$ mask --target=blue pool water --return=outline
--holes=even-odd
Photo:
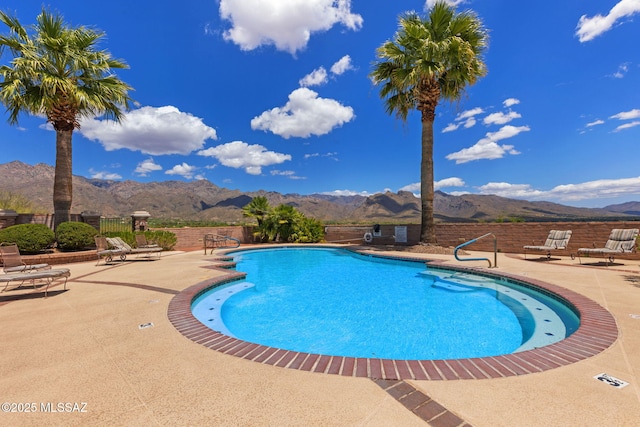
[[[499,355],[539,347],[563,339],[577,329],[579,321],[573,312],[554,299],[507,281],[452,271],[427,268],[421,263],[365,256],[338,249],[314,248],[245,251],[234,254],[238,271],[247,272],[246,281],[236,282],[212,289],[194,301],[192,310],[196,318],[213,329],[242,340],[294,351],[342,356],[396,359],[450,359]]]

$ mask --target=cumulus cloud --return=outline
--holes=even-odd
[[[185,178],[190,179],[194,177],[194,175],[198,168],[194,166],[189,165],[185,162],[181,163],[183,164],[176,165],[171,169],[166,171],[165,174],[170,175],[174,175],[181,176]],[[201,176],[196,176],[197,180],[201,178]]]
[[[79,131],[85,138],[101,143],[106,151],[112,151],[120,149],[127,149],[153,155],[180,154],[186,155],[203,147],[207,139],[217,139],[216,130],[204,124],[201,118],[180,111],[174,106],[154,107],[147,106],[125,113],[124,119],[119,123],[110,120],[88,119],[81,120],[81,127]]]
[[[338,101],[319,97],[317,93],[307,88],[298,88],[289,95],[289,100],[284,107],[277,107],[264,112],[251,120],[251,129],[269,131],[286,139],[293,137],[307,138],[313,135],[321,136],[328,133],[336,127],[340,126],[354,119],[354,113],[351,107],[341,105]]]
[[[502,112],[498,112],[490,114],[483,119],[483,123],[486,125],[500,125],[505,124],[513,120],[522,117],[519,113],[511,111],[506,113]]]
[[[164,169],[160,165],[156,164],[152,158],[149,158],[139,163],[134,171],[134,173],[140,176],[148,176],[148,174],[154,171],[158,171]]]
[[[531,130],[528,126],[523,126],[517,127],[508,125],[495,132],[488,132],[485,137],[480,140],[473,146],[445,156],[449,160],[455,160],[457,164],[483,159],[496,159],[504,157],[505,153],[515,155],[520,153],[514,149],[514,145],[501,145],[496,142],[514,137],[523,132]]]
[[[607,15],[598,14],[590,18],[585,15],[582,15],[577,25],[576,35],[578,36],[580,42],[584,42],[589,41],[602,34],[608,31],[619,21],[640,12],[640,0],[620,0],[609,12]]]
[[[514,105],[520,104],[520,100],[519,100],[515,98],[509,98],[504,101],[503,100],[503,105],[508,108]]]
[[[328,80],[328,73],[324,67],[320,67],[304,77],[299,81],[299,86],[304,87],[315,86],[325,84]]]
[[[434,181],[434,190],[439,190],[443,188],[458,187],[465,187],[465,182],[461,178],[455,177],[450,177],[438,181]],[[419,197],[421,193],[421,183],[417,182],[401,187],[398,191],[408,191],[414,193],[415,197]]]
[[[90,169],[91,178],[95,179],[108,180],[117,180],[122,179],[122,176],[116,173],[112,173],[103,171],[96,171],[92,169]]]
[[[331,73],[337,75],[341,75],[347,71],[354,69],[351,62],[351,57],[348,55],[346,55],[332,65],[330,69]]]
[[[454,120],[454,123],[448,124],[442,131],[443,133],[450,132],[456,130],[461,126],[465,128],[469,128],[474,126],[477,122],[475,116],[484,113],[484,109],[477,107],[470,110],[464,111],[458,114]]]
[[[200,151],[196,154],[203,156],[216,158],[222,165],[238,169],[244,169],[246,173],[253,175],[260,175],[262,172],[262,167],[275,164],[279,164],[292,159],[291,155],[268,151],[264,146],[256,144],[250,145],[241,141],[234,141],[229,143],[223,144]]]
[[[360,15],[351,13],[351,0],[220,0],[220,6],[219,10],[221,18],[230,22],[231,28],[224,32],[223,37],[239,46],[243,50],[252,50],[264,45],[273,45],[276,49],[294,54],[298,51],[305,48],[312,34],[329,30],[335,25],[340,24],[351,30],[358,30],[362,27],[363,19]]]

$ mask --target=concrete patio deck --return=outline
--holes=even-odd
[[[48,299],[29,287],[0,293],[0,381],[1,425],[21,426],[62,425],[111,425],[330,426],[399,426],[428,425],[422,418],[407,409],[418,394],[401,394],[399,389],[387,391],[370,379],[290,370],[226,355],[196,344],[178,332],[166,317],[170,300],[187,286],[229,273],[212,267],[212,256],[196,251],[164,253],[160,260],[134,260],[107,266],[86,262],[59,266],[72,270],[65,292],[61,286],[50,286]],[[578,261],[567,258],[549,262],[525,261],[518,256],[498,254],[498,271],[543,280],[587,296],[611,312],[617,323],[620,337],[610,348],[595,356],[577,363],[539,373],[495,379],[440,381],[409,380],[405,382],[455,415],[454,421],[440,417],[429,421],[430,425],[517,426],[637,426],[640,415],[640,268],[636,260],[608,267],[579,266]],[[603,372],[630,383],[625,388],[617,388],[592,378]],[[421,255],[426,259],[439,259],[458,265],[451,255]],[[469,262],[484,269],[487,262]]]

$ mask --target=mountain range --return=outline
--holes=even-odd
[[[142,183],[130,180],[120,181],[90,179],[73,175],[73,212],[94,211],[108,217],[128,216],[136,210],[146,210],[155,218],[190,220],[204,220],[231,223],[247,222],[242,213],[242,208],[256,196],[265,196],[271,206],[285,204],[293,206],[307,216],[316,218],[326,223],[399,223],[420,223],[420,199],[410,192],[401,191],[397,193],[386,192],[368,196],[337,196],[321,194],[301,195],[263,191],[245,192],[223,188],[205,180],[187,182],[169,181]],[[596,209],[572,207],[550,202],[517,200],[491,195],[477,195],[469,194],[456,196],[437,191],[435,195],[434,204],[436,221],[457,222],[509,220],[516,217],[525,221],[598,220],[631,219],[640,216],[640,202],[630,202]],[[54,167],[44,164],[29,165],[19,161],[0,164],[1,190],[20,195],[28,199],[42,212],[53,212],[52,200]]]

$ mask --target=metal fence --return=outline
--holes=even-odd
[[[132,231],[132,217],[104,218],[100,218],[100,233],[113,232],[121,232]]]

